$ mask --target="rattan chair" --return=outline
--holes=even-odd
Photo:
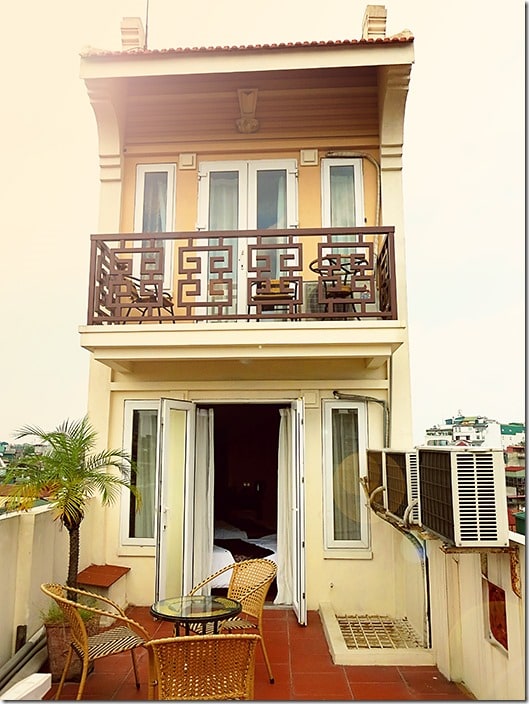
[[[121,607],[106,597],[90,592],[57,584],[41,584],[41,590],[58,604],[71,628],[72,638],[60,682],[54,699],[58,700],[74,653],[82,660],[82,672],[76,699],[81,700],[88,672],[89,663],[96,659],[128,651],[131,653],[137,689],[140,687],[134,650],[150,638],[148,632],[137,622],[127,617]],[[105,617],[114,619],[115,623],[108,629],[89,636],[80,613],[80,609]],[[90,604],[76,602],[68,598],[68,594],[75,594],[89,600]],[[113,609],[111,610],[90,605],[102,602]]]
[[[191,589],[190,595],[195,594],[219,575],[231,569],[232,573],[228,588],[227,596],[241,602],[242,609],[240,614],[224,621],[219,624],[220,632],[242,630],[256,631],[261,637],[260,641],[271,684],[274,683],[274,679],[264,640],[262,624],[262,617],[265,600],[270,586],[277,574],[277,566],[269,559],[252,559],[233,563],[214,573]]]
[[[144,644],[149,656],[149,683],[148,696],[149,700],[208,700],[253,699],[254,690],[255,650],[260,637],[256,634],[241,634],[231,635],[216,634],[197,636],[179,636],[148,641]]]

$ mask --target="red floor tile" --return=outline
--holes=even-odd
[[[290,647],[287,639],[283,637],[275,639],[274,634],[267,634],[265,641],[265,644],[268,655],[271,662],[284,663],[288,664],[290,661]],[[258,648],[257,653],[257,658],[262,661],[263,658],[261,648]]]
[[[325,673],[307,673],[297,674],[293,680],[293,693],[296,698],[316,700],[350,700],[352,697],[350,686],[343,672],[343,668],[336,668],[336,671]]]
[[[344,666],[345,674],[348,680],[352,683],[360,682],[367,683],[395,682],[402,684],[403,679],[397,666],[384,666],[375,665],[371,666]]]
[[[375,683],[371,682],[367,683],[363,682],[352,682],[351,688],[354,699],[367,700],[413,700],[418,699],[410,691],[404,683],[390,682]]]
[[[276,684],[270,684],[262,653],[258,648],[256,660],[254,699],[258,701],[275,701],[310,700],[314,701],[389,700],[464,700],[473,698],[449,681],[433,666],[339,666],[333,665],[318,612],[309,612],[308,626],[300,628],[292,611],[287,609],[265,609],[263,616],[264,637]],[[146,652],[140,648],[137,652],[140,689],[136,689],[130,654],[126,653],[96,661],[94,670],[88,677],[83,696],[84,700],[100,701],[125,700],[139,701],[147,699],[148,685],[148,661]],[[132,607],[126,612],[144,626],[153,637],[159,638],[171,636],[173,632],[171,623],[153,620],[147,607]],[[65,683],[60,700],[74,700],[77,693],[78,683]],[[44,699],[53,699],[57,687],[55,683]]]
[[[329,651],[325,652],[320,650],[313,652],[297,649],[292,649],[290,662],[293,673],[322,673],[335,671],[337,666],[333,664]]]

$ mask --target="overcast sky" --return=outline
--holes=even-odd
[[[455,414],[485,415],[501,422],[524,420],[525,396],[525,125],[525,4],[518,0],[386,0],[388,35],[410,28],[415,37],[415,57],[406,112],[404,154],[404,184],[414,442],[421,443],[426,428]],[[79,53],[86,44],[102,48],[120,48],[120,19],[124,16],[145,16],[146,0],[17,0],[3,6],[0,52],[3,91],[1,168],[2,222],[0,269],[1,333],[0,440],[12,440],[16,429],[27,423],[51,429],[66,418],[81,418],[87,407],[88,353],[79,346],[78,326],[86,322],[89,235],[96,231],[98,200],[98,155],[95,119],[79,74]],[[205,0],[182,3],[171,0],[149,0],[148,48],[359,38],[366,3],[355,0],[269,0],[265,3],[249,3],[245,0]]]

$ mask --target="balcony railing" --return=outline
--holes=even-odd
[[[88,325],[156,322],[291,320],[396,320],[397,316],[393,227],[361,228],[306,229],[199,232],[95,234],[91,238]]]

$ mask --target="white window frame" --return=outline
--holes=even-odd
[[[353,166],[354,170],[355,221],[354,227],[363,227],[365,224],[364,201],[363,176],[362,159],[350,157],[343,158],[322,158],[321,163],[322,212],[322,227],[331,227],[331,190],[330,170],[332,166]]]
[[[137,410],[155,410],[158,414],[158,426],[159,424],[160,405],[159,400],[153,399],[148,400],[125,400],[124,405],[123,436],[122,448],[130,455],[132,455],[132,445],[133,413]],[[153,538],[141,537],[129,537],[129,523],[131,499],[131,492],[124,486],[121,493],[120,512],[120,544],[123,546],[155,546],[156,542],[156,530]],[[159,438],[157,434],[156,440],[157,444],[156,450],[155,485],[154,499],[156,503],[156,494],[158,483],[158,476]],[[153,512],[155,512],[155,506],[153,506]]]
[[[167,173],[167,186],[166,227],[165,232],[172,232],[175,228],[175,206],[176,184],[176,163],[149,163],[147,164],[137,164],[136,169],[136,182],[134,212],[134,232],[139,233],[143,232],[143,214],[144,204],[145,174],[153,172],[163,172]],[[173,263],[173,241],[165,240],[164,265],[164,279],[163,284],[164,288],[170,289],[172,285]]]
[[[333,532],[333,518],[334,512],[333,487],[332,418],[332,411],[339,408],[357,410],[358,426],[358,448],[359,478],[367,476],[367,408],[365,403],[342,400],[324,400],[322,410],[323,462],[323,505],[324,527],[324,549],[330,552],[335,551],[354,551],[370,549],[370,535],[369,512],[364,490],[359,481],[358,487],[360,510],[360,540],[335,540]]]
[[[199,170],[198,213],[197,230],[209,230],[209,210],[210,174],[220,172],[237,172],[239,178],[238,229],[241,230],[248,229],[247,221],[246,200],[241,197],[241,193],[248,191],[248,184],[247,162],[239,161],[227,161],[209,162],[200,163]]]
[[[286,174],[286,228],[295,228],[298,226],[297,211],[298,207],[297,194],[297,164],[295,159],[274,159],[270,160],[256,160],[248,161],[248,176],[249,186],[247,206],[248,208],[248,229],[257,229],[257,184],[258,172],[265,171],[285,170]]]

